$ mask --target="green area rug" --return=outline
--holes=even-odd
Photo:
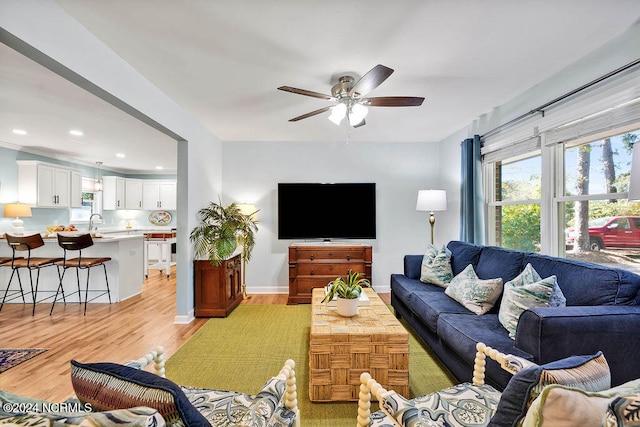
[[[311,403],[308,396],[308,357],[311,305],[306,304],[293,306],[279,305],[240,305],[226,318],[212,318],[166,362],[166,376],[177,384],[236,391],[255,395],[267,380],[278,373],[287,358],[296,361],[296,369],[298,400],[303,427],[330,427],[356,425],[357,402],[323,403]],[[454,383],[452,377],[429,352],[424,349],[415,336],[410,335],[410,398],[448,387]]]

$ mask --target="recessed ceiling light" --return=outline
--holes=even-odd
[[[26,135],[27,133],[28,132],[22,129],[14,129],[11,131],[15,134],[20,135]]]
[[[116,157],[120,158],[124,158],[126,157],[124,153],[116,153]]]
[[[80,130],[73,129],[69,131],[70,134],[76,136],[82,136],[85,134]]]
[[[156,166],[155,169],[157,170],[161,170],[164,168],[161,166]]]

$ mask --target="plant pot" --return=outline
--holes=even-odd
[[[338,297],[336,302],[337,312],[340,315],[346,317],[351,317],[357,315],[358,307],[358,298],[352,299],[347,299]]]

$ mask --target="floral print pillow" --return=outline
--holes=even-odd
[[[483,280],[478,278],[471,263],[460,273],[453,278],[445,290],[445,294],[452,298],[472,312],[478,315],[484,314],[492,308],[502,293],[503,285],[501,278]]]

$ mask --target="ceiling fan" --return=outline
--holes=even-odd
[[[420,106],[425,99],[421,97],[391,96],[383,97],[364,97],[371,91],[380,85],[395,71],[383,65],[378,64],[357,81],[350,75],[341,76],[337,84],[332,87],[330,95],[283,85],[277,89],[302,95],[338,102],[334,106],[329,106],[289,119],[291,123],[332,110],[329,119],[338,126],[344,118],[348,117],[349,123],[353,128],[365,125],[365,117],[368,112],[368,106],[379,107],[393,107]]]

